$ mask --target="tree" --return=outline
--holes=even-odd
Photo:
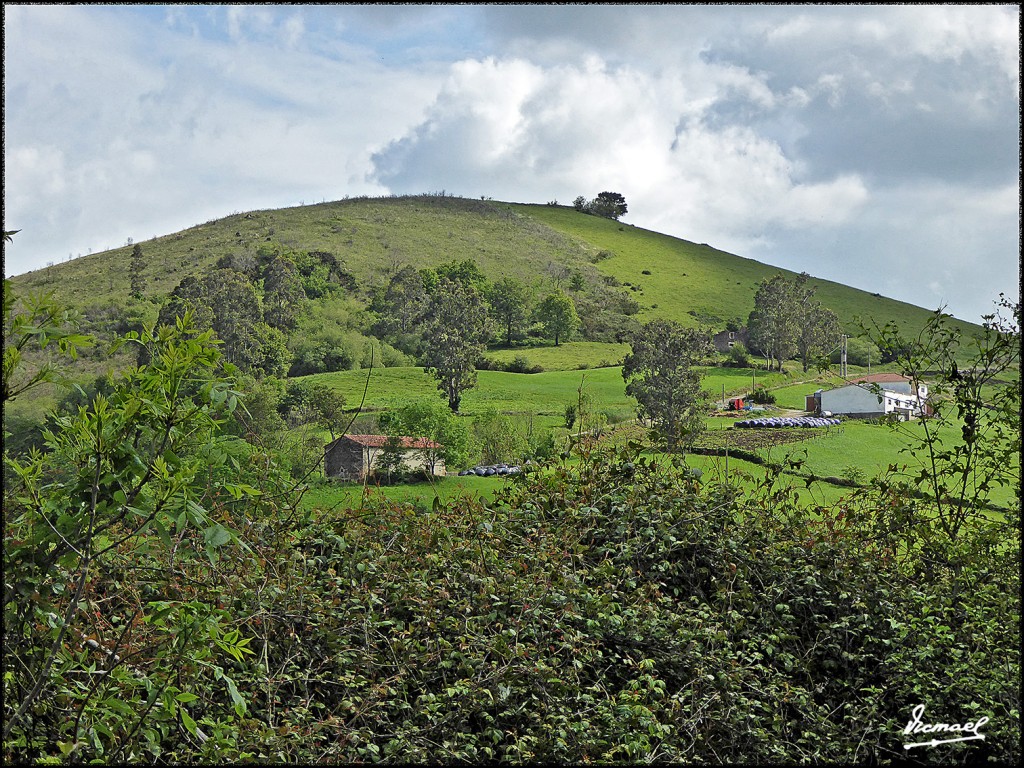
[[[284,376],[288,370],[291,357],[284,334],[279,330],[263,322],[258,322],[253,326],[251,335],[252,345],[247,351],[244,360],[240,361],[244,368],[260,378],[267,376]]]
[[[524,336],[528,319],[528,309],[531,297],[530,289],[525,285],[514,279],[506,277],[501,279],[492,285],[487,295],[492,315],[501,325],[505,331],[505,344],[511,347],[513,340]]]
[[[826,354],[840,341],[841,331],[837,315],[831,310],[824,307],[814,299],[815,288],[807,285],[810,276],[805,271],[796,278],[794,289],[794,299],[796,307],[796,323],[798,328],[795,340],[795,345],[803,363],[803,371],[808,372],[814,354]]]
[[[914,518],[892,526],[914,529],[913,546],[932,538],[929,531],[939,531],[951,542],[964,533],[968,520],[977,525],[987,522],[983,506],[995,486],[1010,486],[1020,496],[1021,402],[1020,360],[1021,356],[1020,302],[1013,303],[1001,295],[995,313],[984,316],[982,332],[965,340],[939,307],[915,338],[906,339],[894,322],[864,329],[881,350],[890,354],[901,373],[911,380],[914,391],[929,380],[928,407],[914,426],[895,420],[891,426],[909,438],[909,445],[900,451],[909,457],[910,465],[890,467],[897,480],[897,496],[927,490],[929,499],[907,511]]]
[[[572,299],[560,290],[547,296],[538,306],[535,312],[535,317],[544,327],[546,336],[553,339],[556,347],[560,344],[560,340],[568,340],[579,327],[580,320]]]
[[[739,341],[735,341],[729,349],[729,364],[735,367],[748,367],[750,362],[747,348]]]
[[[595,199],[588,201],[582,196],[577,197],[573,205],[577,211],[616,220],[627,213],[627,206],[624,196],[616,192],[603,191]]]
[[[4,279],[3,284],[3,359],[2,400],[4,404],[43,383],[55,383],[61,378],[57,362],[50,360],[38,366],[27,366],[23,354],[28,351],[42,351],[55,346],[61,354],[73,359],[77,356],[77,348],[94,346],[94,338],[77,331],[77,314],[56,304],[52,293],[32,294],[21,300],[9,280]],[[5,232],[5,240],[9,240],[15,232]]]
[[[372,331],[380,338],[392,338],[412,332],[422,319],[427,306],[428,296],[425,288],[423,275],[411,266],[406,266],[392,277],[386,289],[373,298],[370,308],[379,318]]]
[[[390,438],[403,436],[428,439],[440,447],[424,449],[424,455],[429,470],[432,475],[438,462],[442,458],[448,468],[468,464],[471,445],[470,435],[464,419],[457,416],[438,401],[416,401],[403,404],[380,415],[379,420],[381,428]]]
[[[591,212],[596,215],[617,220],[627,213],[627,206],[624,196],[616,192],[605,191],[600,193],[590,205]]]
[[[263,312],[264,320],[268,325],[285,333],[292,331],[296,326],[299,314],[306,298],[301,279],[293,262],[285,257],[275,256],[267,265],[263,273]]]
[[[143,297],[146,286],[146,281],[143,273],[144,269],[143,253],[141,244],[136,243],[133,248],[131,256],[130,265],[131,294],[136,298],[140,299]]]
[[[322,383],[293,382],[288,385],[286,398],[281,402],[287,406],[291,418],[300,423],[313,423],[319,428],[327,430],[333,441],[340,434],[345,416],[344,409],[346,401],[344,395]]]
[[[207,293],[207,287],[203,281],[193,276],[187,276],[181,280],[165,301],[159,313],[158,324],[174,327],[177,318],[183,318],[187,312],[191,311],[194,325],[197,329],[206,330],[212,328],[213,322],[213,313],[210,308]]]
[[[246,483],[263,484],[248,471],[247,445],[218,431],[238,400],[211,333],[193,327],[188,313],[174,325],[127,335],[121,342],[147,345],[150,363],[124,372],[106,396],[99,394],[73,413],[55,417],[46,434],[46,453],[3,457],[14,478],[4,497],[4,755],[90,755],[138,754],[146,731],[180,726],[196,738],[200,728],[181,704],[199,698],[185,690],[199,679],[225,681],[240,717],[246,703],[216,655],[225,649],[239,662],[249,650],[219,600],[246,576],[219,569],[220,549],[239,539],[232,520],[241,507],[249,522],[268,514],[271,498],[280,498],[281,487],[258,489]],[[256,572],[254,559],[236,562],[241,574]],[[275,475],[271,461],[263,460],[260,472],[265,479]],[[164,706],[154,707],[153,691],[166,698]]]
[[[255,327],[263,318],[253,284],[244,275],[231,269],[217,269],[208,274],[203,281],[206,291],[206,299],[213,316],[212,327],[223,344],[223,354],[228,361],[247,369],[259,358],[259,341],[256,335]]]
[[[800,329],[796,339],[796,346],[801,358],[804,372],[808,371],[815,356],[827,354],[840,341],[841,333],[838,316],[831,310],[819,305],[806,310],[800,316]]]
[[[511,417],[492,408],[475,417],[473,426],[475,438],[480,448],[482,463],[489,464],[513,461],[521,461],[530,449],[528,438],[519,430]]]
[[[639,416],[653,421],[655,433],[665,441],[670,452],[687,445],[703,430],[705,405],[710,396],[700,388],[700,374],[696,367],[713,349],[708,331],[687,329],[672,321],[656,320],[641,327],[632,340],[632,350],[624,360],[622,375],[627,384],[625,393],[637,399]]]
[[[783,361],[792,357],[796,349],[796,340],[799,330],[797,322],[797,305],[794,287],[783,275],[778,274],[769,279],[762,280],[755,295],[755,307],[748,319],[751,346],[755,348],[765,356],[770,368],[773,361],[777,362],[781,371]]]
[[[475,365],[482,353],[490,332],[485,304],[479,293],[469,285],[442,278],[428,305],[423,335],[426,342],[425,371],[438,379],[438,388],[447,398],[451,412],[458,412],[462,393],[476,384]]]
[[[437,288],[441,279],[446,278],[454,282],[459,282],[471,286],[483,295],[487,295],[489,288],[489,282],[479,267],[476,261],[472,259],[466,259],[460,262],[454,261],[443,264],[433,269],[421,271],[427,293],[433,293]]]

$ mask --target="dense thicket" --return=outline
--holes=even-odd
[[[89,403],[55,421],[41,453],[4,457],[14,477],[4,488],[4,756],[6,760],[220,762],[236,760],[444,762],[455,761],[883,762],[906,757],[957,762],[1020,759],[1020,572],[1019,507],[995,521],[974,513],[955,530],[892,477],[829,509],[799,502],[768,473],[753,493],[695,479],[679,459],[646,459],[639,444],[599,453],[584,448],[525,474],[489,505],[464,498],[428,509],[368,500],[355,509],[296,516],[297,495],[272,454],[229,433],[238,387],[211,334],[197,334],[186,321],[129,340],[148,348],[147,364],[127,372]],[[984,740],[908,754],[903,729],[918,704],[926,705],[926,722],[960,723],[988,716]],[[46,335],[30,324],[17,325],[5,299],[5,335],[37,342]]]

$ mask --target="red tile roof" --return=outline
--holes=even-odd
[[[374,448],[383,448],[387,446],[388,442],[391,438],[385,435],[364,435],[350,434],[343,437],[365,447]],[[408,449],[433,449],[442,447],[437,442],[424,438],[402,436],[395,438],[399,443],[400,447]]]

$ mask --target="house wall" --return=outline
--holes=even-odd
[[[850,385],[821,393],[821,409],[836,414],[867,417],[881,415],[885,412],[881,394],[877,395],[867,389],[854,385]]]
[[[336,442],[325,451],[325,476],[331,478],[355,480],[362,479],[364,472],[364,452],[362,446],[343,439]]]
[[[912,415],[920,415],[920,405],[918,400],[909,393],[909,384],[900,391],[893,390],[887,382],[885,388],[877,394],[864,386],[850,385],[821,393],[821,410],[837,414],[866,418],[880,416],[896,410],[908,411]],[[891,386],[901,386],[900,382]]]
[[[728,353],[733,343],[739,342],[749,349],[749,332],[745,327],[736,332],[722,331],[712,336],[712,341],[717,351],[724,353]]]
[[[386,449],[366,446],[344,438],[339,438],[333,445],[329,445],[325,450],[324,464],[326,477],[344,480],[363,480],[366,475],[378,470],[381,457]],[[411,472],[428,472],[430,467],[429,452],[423,449],[401,449],[402,467]],[[443,458],[438,456],[433,467],[433,475],[438,476],[446,476],[446,468]]]
[[[420,449],[406,449],[401,451],[402,461],[402,467],[406,470],[412,472],[429,472],[429,466],[428,453],[424,450]],[[364,448],[365,464],[370,467],[370,471],[376,471],[379,465],[379,459],[385,448]],[[446,471],[443,458],[438,457],[434,464],[433,475],[438,476],[446,476]]]
[[[912,391],[912,385],[910,381],[904,381],[902,382],[884,382],[878,385],[883,389],[890,392],[898,392],[910,395]]]

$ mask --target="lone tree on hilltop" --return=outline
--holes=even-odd
[[[700,372],[695,368],[713,349],[708,331],[693,329],[686,329],[673,321],[655,320],[641,327],[632,340],[632,350],[624,360],[622,375],[627,384],[626,393],[638,401],[638,416],[652,420],[655,434],[664,440],[670,452],[689,445],[704,428],[704,410],[709,395],[700,388]]]
[[[625,198],[622,194],[616,192],[602,191],[595,199],[588,201],[582,196],[577,197],[574,202],[574,206],[577,211],[616,220],[627,213],[627,206]]]

